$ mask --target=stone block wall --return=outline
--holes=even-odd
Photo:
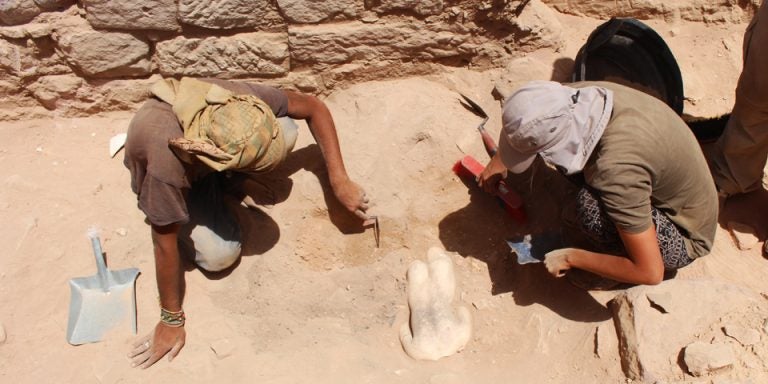
[[[527,0],[146,0],[126,1],[102,0],[0,0],[0,120],[56,115],[67,116],[133,108],[146,97],[147,86],[159,78],[187,76],[253,80],[321,95],[347,83],[431,73],[447,66],[469,66],[479,69],[501,66],[510,59],[540,48],[559,50],[564,42],[556,11],[602,19],[615,16],[693,20],[703,22],[744,22],[752,16],[759,0],[689,0],[669,2],[658,0],[625,1]]]

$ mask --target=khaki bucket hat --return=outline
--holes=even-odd
[[[504,165],[513,173],[521,173],[528,169],[537,155],[555,166],[566,174],[573,174],[581,171],[602,135],[610,118],[613,105],[613,92],[601,87],[591,86],[575,88],[550,81],[534,81],[526,84],[516,91],[504,102],[502,120],[503,126],[499,141],[499,154]]]

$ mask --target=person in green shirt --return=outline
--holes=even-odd
[[[498,153],[491,160],[477,182],[489,193],[507,172],[521,173],[529,168],[537,156],[563,174],[582,182],[575,198],[577,209],[577,229],[588,242],[590,249],[564,248],[547,253],[544,261],[549,273],[561,277],[572,268],[590,272],[611,281],[638,284],[657,284],[663,280],[665,272],[675,270],[710,252],[716,230],[718,211],[717,193],[705,159],[693,134],[680,117],[663,102],[642,92],[611,82],[582,82],[565,85],[549,81],[533,81],[522,86],[504,102]]]

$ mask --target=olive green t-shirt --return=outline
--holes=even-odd
[[[678,227],[684,237],[689,257],[696,258],[708,254],[711,250],[716,229],[718,212],[718,202],[715,186],[699,144],[690,130],[678,115],[663,102],[642,92],[618,84],[607,82],[581,82],[572,84],[575,88],[591,85],[603,87],[614,91],[614,104],[612,116],[599,142],[584,169],[584,177],[587,184],[597,190],[609,218],[621,229],[630,233],[638,233],[648,229],[652,223],[651,206],[661,210]]]

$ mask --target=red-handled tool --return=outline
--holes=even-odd
[[[500,181],[496,187],[495,195],[499,200],[506,212],[515,220],[522,224],[526,222],[526,215],[524,209],[523,202],[519,195],[509,188],[504,181]],[[453,165],[453,172],[460,177],[469,179],[476,180],[484,170],[484,166],[476,160],[471,155],[467,155]]]
[[[511,216],[521,224],[526,223],[526,215],[523,206],[523,202],[519,195],[509,188],[503,180],[497,184],[495,194],[506,211]],[[496,154],[498,148],[495,142],[485,129],[484,126],[488,119],[487,113],[476,103],[463,94],[460,94],[464,100],[468,105],[461,104],[483,119],[477,128],[481,136],[485,150],[491,158]],[[459,177],[472,178],[472,180],[476,180],[484,170],[484,166],[472,157],[468,155],[453,165],[453,170]]]

